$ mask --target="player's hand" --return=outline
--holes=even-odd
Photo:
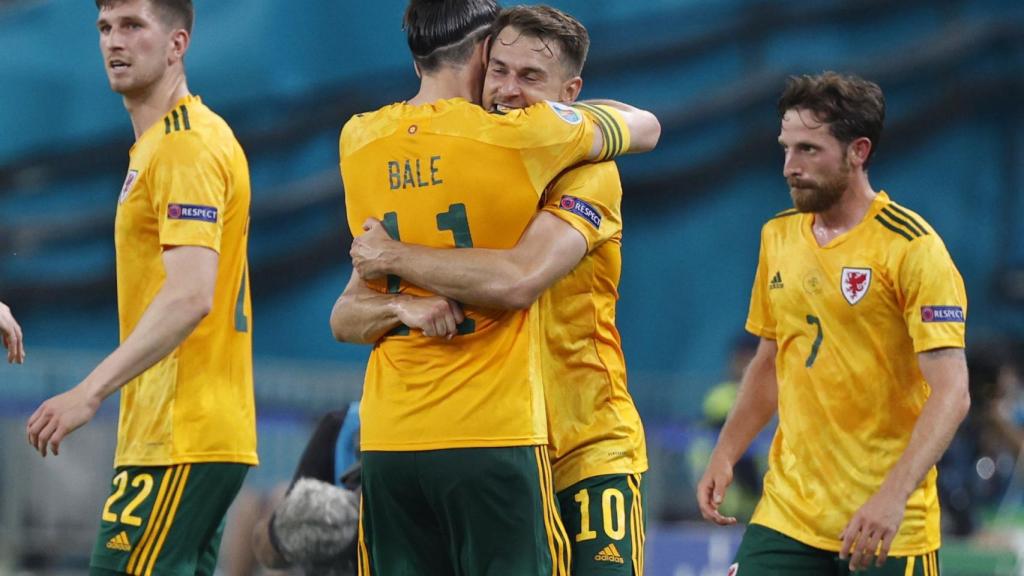
[[[844,560],[850,559],[849,567],[851,571],[868,570],[874,557],[876,566],[881,566],[886,562],[890,547],[898,531],[904,515],[907,499],[884,487],[872,497],[855,514],[839,537],[843,541],[839,557]]]
[[[700,510],[704,519],[723,526],[736,524],[737,520],[735,517],[726,517],[721,515],[718,509],[724,499],[726,491],[733,479],[733,466],[723,458],[713,454],[706,470],[697,487],[697,499]]]
[[[83,386],[79,385],[71,390],[48,399],[30,417],[27,424],[28,441],[45,459],[48,449],[54,455],[58,455],[61,442],[75,430],[90,421],[98,409],[99,401],[92,398],[87,394]]]
[[[389,266],[393,260],[394,252],[402,247],[400,243],[390,238],[382,223],[374,218],[368,218],[363,225],[364,233],[353,240],[350,250],[353,265],[363,280],[372,280],[382,277],[390,273]]]
[[[14,364],[22,364],[25,358],[25,354],[23,336],[21,328],[14,318],[8,306],[0,302],[0,334],[3,344],[7,350],[7,358],[9,363]]]
[[[458,326],[464,319],[464,314],[459,304],[446,298],[435,296],[428,297],[410,297],[398,303],[397,316],[402,323],[410,328],[421,330],[425,336],[452,338],[457,334]]]

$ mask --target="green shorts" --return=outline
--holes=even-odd
[[[225,515],[241,486],[249,466],[244,464],[224,463],[204,463],[156,467],[122,467],[117,469],[112,482],[112,492],[102,509],[100,530],[90,560],[90,575],[96,576],[117,574],[175,576],[212,575],[215,569]]]
[[[569,542],[557,513],[546,446],[453,449],[409,452],[362,452],[362,504],[358,552],[359,576],[450,576],[459,574],[477,576],[568,576]]]
[[[760,525],[749,524],[737,554],[734,570],[729,572],[729,576],[850,576],[849,559],[841,560],[837,553],[810,547],[777,531]],[[919,556],[901,557],[889,557],[882,567],[871,566],[868,570],[855,573],[866,576],[940,576],[938,551]]]
[[[599,476],[586,479],[558,493],[558,497],[562,519],[572,543],[572,576],[638,576],[643,574],[646,519],[643,496],[646,490],[642,474],[621,474]]]

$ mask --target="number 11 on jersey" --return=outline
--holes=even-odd
[[[465,203],[450,204],[448,211],[436,214],[436,226],[439,231],[448,231],[452,232],[455,248],[472,248],[473,244]],[[383,215],[382,224],[392,239],[401,241],[397,212],[389,212]],[[459,335],[472,334],[475,330],[475,320],[466,317],[457,327]],[[397,276],[387,275],[388,293],[398,293],[400,288],[400,280]],[[401,326],[390,333],[394,335],[409,335],[409,327]]]

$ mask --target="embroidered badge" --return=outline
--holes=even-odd
[[[842,271],[841,282],[841,288],[844,298],[852,305],[857,304],[867,293],[871,284],[872,270],[869,268],[852,268],[844,267]]]

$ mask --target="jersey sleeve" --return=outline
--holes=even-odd
[[[748,332],[763,338],[773,340],[777,338],[776,321],[772,312],[768,291],[768,281],[769,277],[766,253],[766,230],[762,231],[758,262],[751,297],[748,316],[745,327]]]
[[[626,153],[630,148],[631,136],[624,118],[619,110],[605,105],[593,105],[580,102],[573,105],[575,108],[584,112],[595,123],[603,138],[602,148],[599,160],[610,160]]]
[[[199,246],[213,249],[219,253],[229,187],[229,171],[209,147],[197,136],[190,134],[168,136],[154,159],[152,170],[153,208],[158,216],[160,241],[163,246]]]
[[[903,313],[916,353],[944,347],[961,348],[965,346],[965,336],[967,305],[966,292],[962,278],[941,240],[933,233],[920,238],[910,244],[901,264],[898,277],[903,298]]]
[[[611,238],[621,233],[622,227],[621,209],[622,189],[615,163],[607,162],[598,164],[580,166],[562,175],[550,188],[543,210],[561,219],[578,231],[586,240],[589,252]]]
[[[607,160],[622,154],[628,149],[629,141],[628,129],[623,118],[614,110],[608,107],[583,105],[579,108],[555,102],[542,102],[525,109],[510,112],[508,117],[517,124],[517,145],[531,181],[539,194],[563,171],[587,160],[594,145],[596,131],[601,133],[603,143],[598,159]]]

